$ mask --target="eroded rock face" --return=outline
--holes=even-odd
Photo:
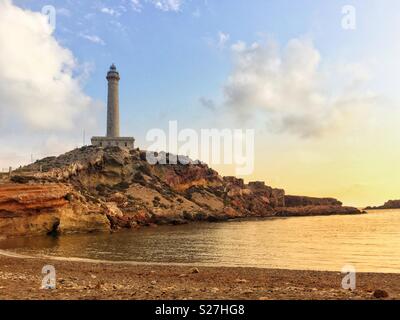
[[[66,233],[88,231],[103,231],[109,229],[109,222],[105,215],[100,210],[96,211],[76,196],[76,193],[71,186],[60,184],[0,184],[0,236],[19,236],[36,235],[54,233]]]
[[[264,182],[251,182],[247,184],[241,179],[233,177],[223,177],[203,163],[150,165],[146,160],[146,153],[138,150],[129,151],[115,147],[105,149],[94,147],[84,147],[57,157],[46,158],[14,172],[11,179],[15,184],[0,185],[0,230],[12,229],[15,234],[47,233],[54,231],[61,233],[97,231],[107,231],[111,229],[132,228],[142,225],[159,224],[180,224],[192,221],[217,221],[245,217],[268,217],[278,215],[308,215],[342,213],[354,213],[351,209],[341,208],[341,203],[334,199],[322,199],[305,197],[285,196],[285,191],[267,186]],[[20,227],[16,218],[23,218],[22,225],[35,227]]]
[[[3,185],[0,185],[0,217],[6,217],[10,215],[15,216],[27,214],[34,215],[44,211],[59,208],[64,206],[67,204],[66,195],[71,191],[68,187],[61,185],[32,185],[10,184]]]
[[[105,213],[100,208],[96,208],[93,210],[87,207],[76,204],[75,205],[69,206],[59,211],[58,216],[60,222],[55,232],[61,234],[79,233],[96,232],[109,232],[111,229],[111,225],[110,221]]]

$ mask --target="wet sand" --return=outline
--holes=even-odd
[[[50,259],[12,257],[0,255],[0,299],[97,299],[130,300],[140,299],[151,300],[177,300],[192,299],[196,300],[211,299],[248,299],[255,300],[298,299],[374,299],[373,292],[378,289],[386,291],[389,295],[388,299],[400,299],[400,274],[357,273],[357,289],[353,291],[341,289],[341,283],[343,275],[338,272],[325,272],[246,268],[204,267],[193,267],[166,265],[141,265],[85,262],[79,261],[62,261]],[[53,265],[56,270],[57,286],[55,290],[40,289],[43,277],[41,270],[44,265]]]

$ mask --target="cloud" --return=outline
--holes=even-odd
[[[332,129],[336,129],[349,121],[349,117],[355,117],[368,111],[368,108],[374,104],[376,97],[373,93],[365,93],[365,90],[360,90],[360,86],[367,78],[367,74],[360,65],[356,66],[349,64],[331,71],[328,78],[321,67],[321,55],[310,40],[297,38],[289,41],[284,48],[280,48],[278,44],[273,42],[261,43],[255,42],[249,46],[244,42],[238,42],[231,46],[234,56],[234,68],[224,87],[225,103],[230,109],[235,111],[239,119],[248,119],[259,112],[263,113],[269,129],[276,132],[284,132],[304,137],[319,136]],[[337,89],[335,93],[330,88],[328,79],[338,80],[343,70],[358,71],[352,74],[347,73],[347,82],[336,81]]]
[[[121,13],[114,9],[112,8],[104,7],[100,9],[101,12],[112,16],[117,17],[121,15]]]
[[[8,154],[32,152],[33,146],[40,145],[40,141],[46,140],[50,134],[64,137],[62,146],[66,146],[69,139],[77,133],[81,136],[81,127],[94,128],[96,122],[94,114],[99,105],[83,92],[82,81],[87,74],[85,65],[79,65],[71,51],[61,46],[53,36],[51,28],[42,14],[22,9],[16,6],[9,0],[0,0],[0,67],[2,71],[0,75],[0,137],[1,141],[0,160],[2,166],[3,153]]]
[[[183,3],[183,0],[147,0],[149,1],[158,9],[164,11],[172,11],[176,12],[180,11],[181,7]]]
[[[227,33],[226,33],[219,31],[216,35],[208,36],[203,37],[204,42],[205,40],[206,45],[213,49],[216,49],[221,50],[225,49],[230,39],[230,35]],[[233,48],[236,45],[232,45]]]
[[[184,0],[143,0],[143,2],[149,3],[153,5],[156,9],[167,12],[179,12],[184,2]],[[141,0],[131,0],[130,2],[132,7],[134,11],[139,12],[141,12],[143,8],[143,5]]]
[[[142,5],[140,1],[141,0],[131,0],[131,5],[133,10],[137,12],[141,12],[142,10]]]
[[[229,40],[230,39],[230,35],[226,33],[220,32],[218,34],[218,47],[221,49],[225,48],[225,46]]]
[[[121,16],[122,14],[127,12],[128,10],[125,4],[125,2],[122,3],[122,4],[115,6],[111,7],[103,6],[98,7],[98,10],[103,13],[117,18]],[[138,1],[131,1],[131,5],[134,9],[135,3],[136,5],[140,4]]]
[[[105,41],[98,36],[96,35],[91,35],[83,33],[80,33],[79,35],[80,37],[85,39],[93,43],[103,45],[107,44],[105,42]]]
[[[199,100],[200,104],[204,107],[210,110],[214,111],[216,110],[216,106],[214,101],[205,97],[200,97]]]

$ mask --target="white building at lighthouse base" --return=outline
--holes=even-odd
[[[118,146],[116,147],[126,148],[130,150],[134,149],[135,138],[131,137],[92,137],[91,142],[93,146],[104,147],[113,147]]]

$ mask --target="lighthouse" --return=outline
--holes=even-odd
[[[106,78],[108,82],[108,90],[107,113],[107,137],[114,138],[119,136],[119,86],[120,76],[114,64],[112,64]]]
[[[119,87],[120,75],[115,65],[113,63],[107,73],[106,78],[108,82],[107,109],[107,128],[105,137],[92,137],[91,141],[93,146],[104,147],[110,147],[115,146],[129,149],[133,149],[135,140],[133,137],[120,137],[120,122],[119,99]]]

